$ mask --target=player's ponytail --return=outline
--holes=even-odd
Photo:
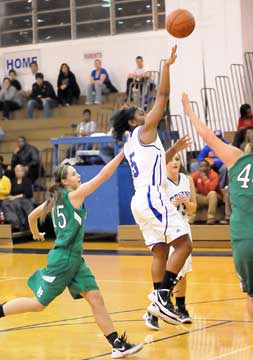
[[[119,111],[115,112],[112,116],[113,131],[113,135],[116,139],[121,141],[123,136],[126,131],[130,131],[131,127],[128,122],[133,119],[134,119],[137,107],[131,107],[129,108],[125,108]]]
[[[62,199],[62,191],[61,191],[64,187],[62,183],[62,180],[66,178],[67,175],[68,165],[64,165],[57,167],[57,168],[54,174],[54,183],[49,187],[48,192],[48,198],[45,205],[43,209],[43,212],[40,218],[40,222],[43,223],[45,220],[47,213],[51,211],[53,207],[60,203]]]

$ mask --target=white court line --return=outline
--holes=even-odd
[[[99,282],[103,282],[127,284],[139,284],[137,285],[144,284],[151,284],[152,282],[148,280],[144,281],[145,280],[118,280],[104,279],[100,279],[96,278],[97,281]],[[202,282],[204,283],[198,282],[191,282],[191,285],[203,286],[207,286],[210,287],[210,285],[217,286],[230,287],[228,286],[234,287],[238,287],[238,284],[236,283],[212,283]],[[0,277],[0,282],[3,281],[7,281],[23,279],[28,279],[30,275],[26,276],[28,277],[14,277],[16,276],[8,277]]]
[[[207,359],[210,360],[215,360],[224,358],[230,355],[232,355],[238,353],[242,351],[245,351],[250,349],[253,348],[253,345],[252,345],[242,348],[237,349],[233,351],[222,354],[212,358]]]

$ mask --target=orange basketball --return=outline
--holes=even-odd
[[[195,20],[192,14],[188,11],[184,9],[177,9],[169,14],[166,18],[165,26],[167,31],[173,36],[177,38],[183,38],[189,36],[193,31],[195,27]]]

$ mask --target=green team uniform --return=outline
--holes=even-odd
[[[229,184],[232,213],[230,221],[230,230],[235,267],[237,272],[240,277],[243,291],[248,293],[253,298],[253,154],[248,153],[241,156],[229,171],[230,184]]]
[[[75,209],[70,202],[67,189],[62,189],[62,199],[59,204],[52,209],[52,218],[56,235],[55,246],[49,253],[47,267],[36,271],[28,280],[28,284],[41,304],[46,306],[68,287],[71,294],[74,299],[80,298],[80,293],[85,291],[98,290],[97,284],[93,275],[87,266],[81,255],[83,250],[83,227],[86,216],[86,209]]]

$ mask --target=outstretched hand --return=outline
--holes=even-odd
[[[182,95],[182,101],[184,113],[188,116],[190,116],[191,110],[192,112],[189,100],[188,94],[184,93]]]
[[[45,234],[46,234],[44,231],[43,233],[39,233],[35,235],[33,235],[33,239],[37,241],[45,241]]]
[[[170,65],[174,64],[175,60],[176,62],[177,55],[176,53],[177,49],[177,45],[176,45],[172,47],[171,54],[170,58],[166,61],[167,66],[168,65]]]
[[[192,139],[187,135],[184,136],[178,140],[176,142],[174,146],[177,153],[189,147],[191,147],[192,143]]]

